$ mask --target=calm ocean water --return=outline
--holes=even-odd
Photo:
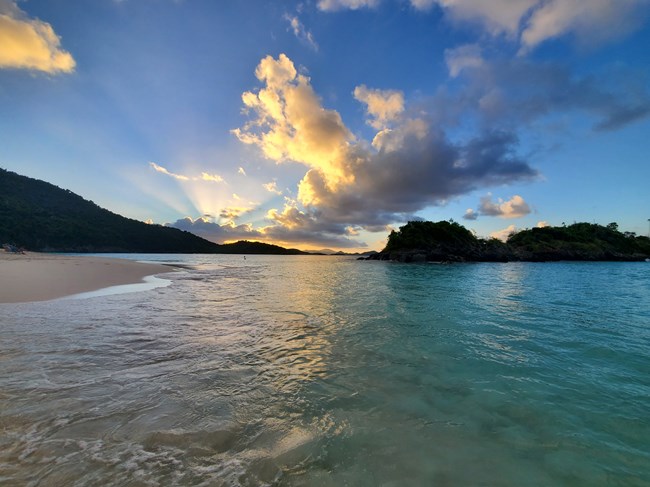
[[[209,256],[134,256],[195,265],[170,275],[171,285],[140,292],[0,307],[0,484],[56,486],[159,486],[180,485],[233,486],[650,486],[650,263],[594,263],[414,265],[357,261],[349,257]]]

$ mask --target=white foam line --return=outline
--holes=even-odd
[[[154,276],[145,276],[142,283],[129,284],[112,286],[92,291],[75,294],[66,296],[58,299],[85,299],[95,297],[121,294],[146,291],[157,288],[170,286],[171,282],[172,281]]]

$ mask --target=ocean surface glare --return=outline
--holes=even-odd
[[[357,261],[349,257],[289,256],[124,256],[139,260],[175,262],[193,266],[164,276],[172,284],[138,292],[36,303],[0,305],[0,484],[7,485],[381,486],[650,486],[650,263],[401,264]]]

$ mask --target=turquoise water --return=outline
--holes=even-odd
[[[0,307],[0,484],[5,485],[408,486],[650,486],[650,263],[535,263],[424,265],[357,261],[348,257],[210,256],[131,256],[137,259],[179,261],[196,266],[168,275],[171,285],[141,292]]]

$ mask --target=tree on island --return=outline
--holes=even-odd
[[[383,251],[369,258],[374,260],[427,261],[550,261],[565,260],[614,261],[632,261],[643,260],[650,257],[650,238],[638,236],[629,232],[623,233],[618,230],[618,225],[615,221],[605,226],[589,223],[575,223],[569,226],[533,228],[511,234],[505,243],[493,238],[483,240],[461,225],[452,220],[438,222],[420,221],[411,221],[389,235],[387,244]]]

